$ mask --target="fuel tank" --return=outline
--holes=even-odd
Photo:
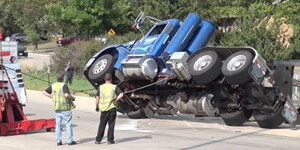
[[[189,54],[192,54],[202,48],[205,47],[208,42],[213,34],[215,30],[215,25],[211,22],[207,20],[202,20],[202,21],[196,32],[193,37],[190,41],[186,49]]]
[[[201,20],[200,16],[194,13],[190,13],[185,20],[174,36],[166,48],[165,53],[170,54],[174,53],[175,52],[182,51],[187,45],[190,40],[193,36],[199,26],[200,26]]]
[[[144,55],[140,54],[141,55],[129,55],[121,62],[123,66],[123,72],[124,76],[128,79],[149,80],[153,80],[157,75],[158,71],[158,66],[156,62],[152,57],[148,55]]]

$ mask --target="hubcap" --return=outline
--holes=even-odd
[[[194,65],[194,70],[198,71],[203,70],[209,66],[212,60],[212,57],[209,55],[205,55],[197,59]]]
[[[94,75],[95,74],[99,74],[102,70],[103,71],[107,65],[107,61],[108,63],[107,59],[103,59],[99,61],[98,61],[93,70]]]
[[[240,55],[236,56],[230,60],[227,66],[227,69],[230,71],[235,71],[240,69],[244,66],[247,59],[246,58],[244,55]]]

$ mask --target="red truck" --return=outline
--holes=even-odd
[[[72,36],[64,38],[58,40],[57,43],[58,46],[66,46],[74,42],[79,41],[79,37],[77,36]]]

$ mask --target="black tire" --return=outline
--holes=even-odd
[[[113,58],[113,56],[109,54],[105,54],[100,57],[98,57],[91,67],[89,69],[88,74],[88,78],[93,81],[96,82],[100,83],[104,81],[104,77],[106,73],[111,73],[113,72],[113,68],[115,61]],[[100,64],[100,61],[105,61],[105,59],[107,63],[101,72],[100,70],[99,72],[99,68],[98,69],[95,67],[99,67]]]
[[[140,108],[142,109],[139,109],[135,111],[131,111],[127,113],[127,116],[131,119],[139,119],[146,118],[146,113],[145,115],[144,109]]]
[[[276,128],[282,124],[285,120],[281,113],[284,108],[282,104],[278,110],[274,112],[264,113],[262,111],[256,110],[254,111],[253,116],[256,121],[257,121],[258,125],[262,128]]]
[[[52,128],[46,128],[46,132],[51,132],[52,130]]]
[[[252,115],[253,110],[247,110],[245,109],[232,112],[229,112],[223,109],[219,109],[220,113],[220,115],[225,124],[229,126],[240,126],[242,125],[249,120],[249,119]]]
[[[232,85],[241,85],[249,81],[251,78],[248,72],[248,70],[251,64],[253,59],[253,55],[248,51],[240,51],[233,54],[229,57],[227,58],[222,67],[222,72],[225,77],[226,80]],[[233,65],[232,62],[234,59],[238,59],[239,56],[242,59],[246,59],[241,67],[236,70],[229,70],[227,66]],[[245,56],[244,57],[244,58],[241,57]]]
[[[194,81],[195,81],[200,84],[206,84],[214,80],[220,75],[221,71],[222,61],[221,59],[215,51],[204,51],[206,52],[198,53],[197,55],[191,56],[193,57],[188,60],[188,69]],[[210,63],[205,64],[204,68],[200,67],[200,63],[205,61],[208,62],[210,61]]]

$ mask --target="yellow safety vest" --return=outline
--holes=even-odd
[[[99,91],[100,95],[100,110],[103,111],[107,111],[113,108],[117,108],[116,107],[113,103],[113,101],[116,97],[116,92],[115,94],[116,86],[117,85],[109,84],[102,84],[104,85],[100,85]]]
[[[73,109],[73,106],[71,100],[67,100],[64,95],[63,91],[63,87],[65,83],[59,82],[52,84],[52,90],[53,100],[54,102],[53,109],[56,110],[62,111],[69,110]]]

